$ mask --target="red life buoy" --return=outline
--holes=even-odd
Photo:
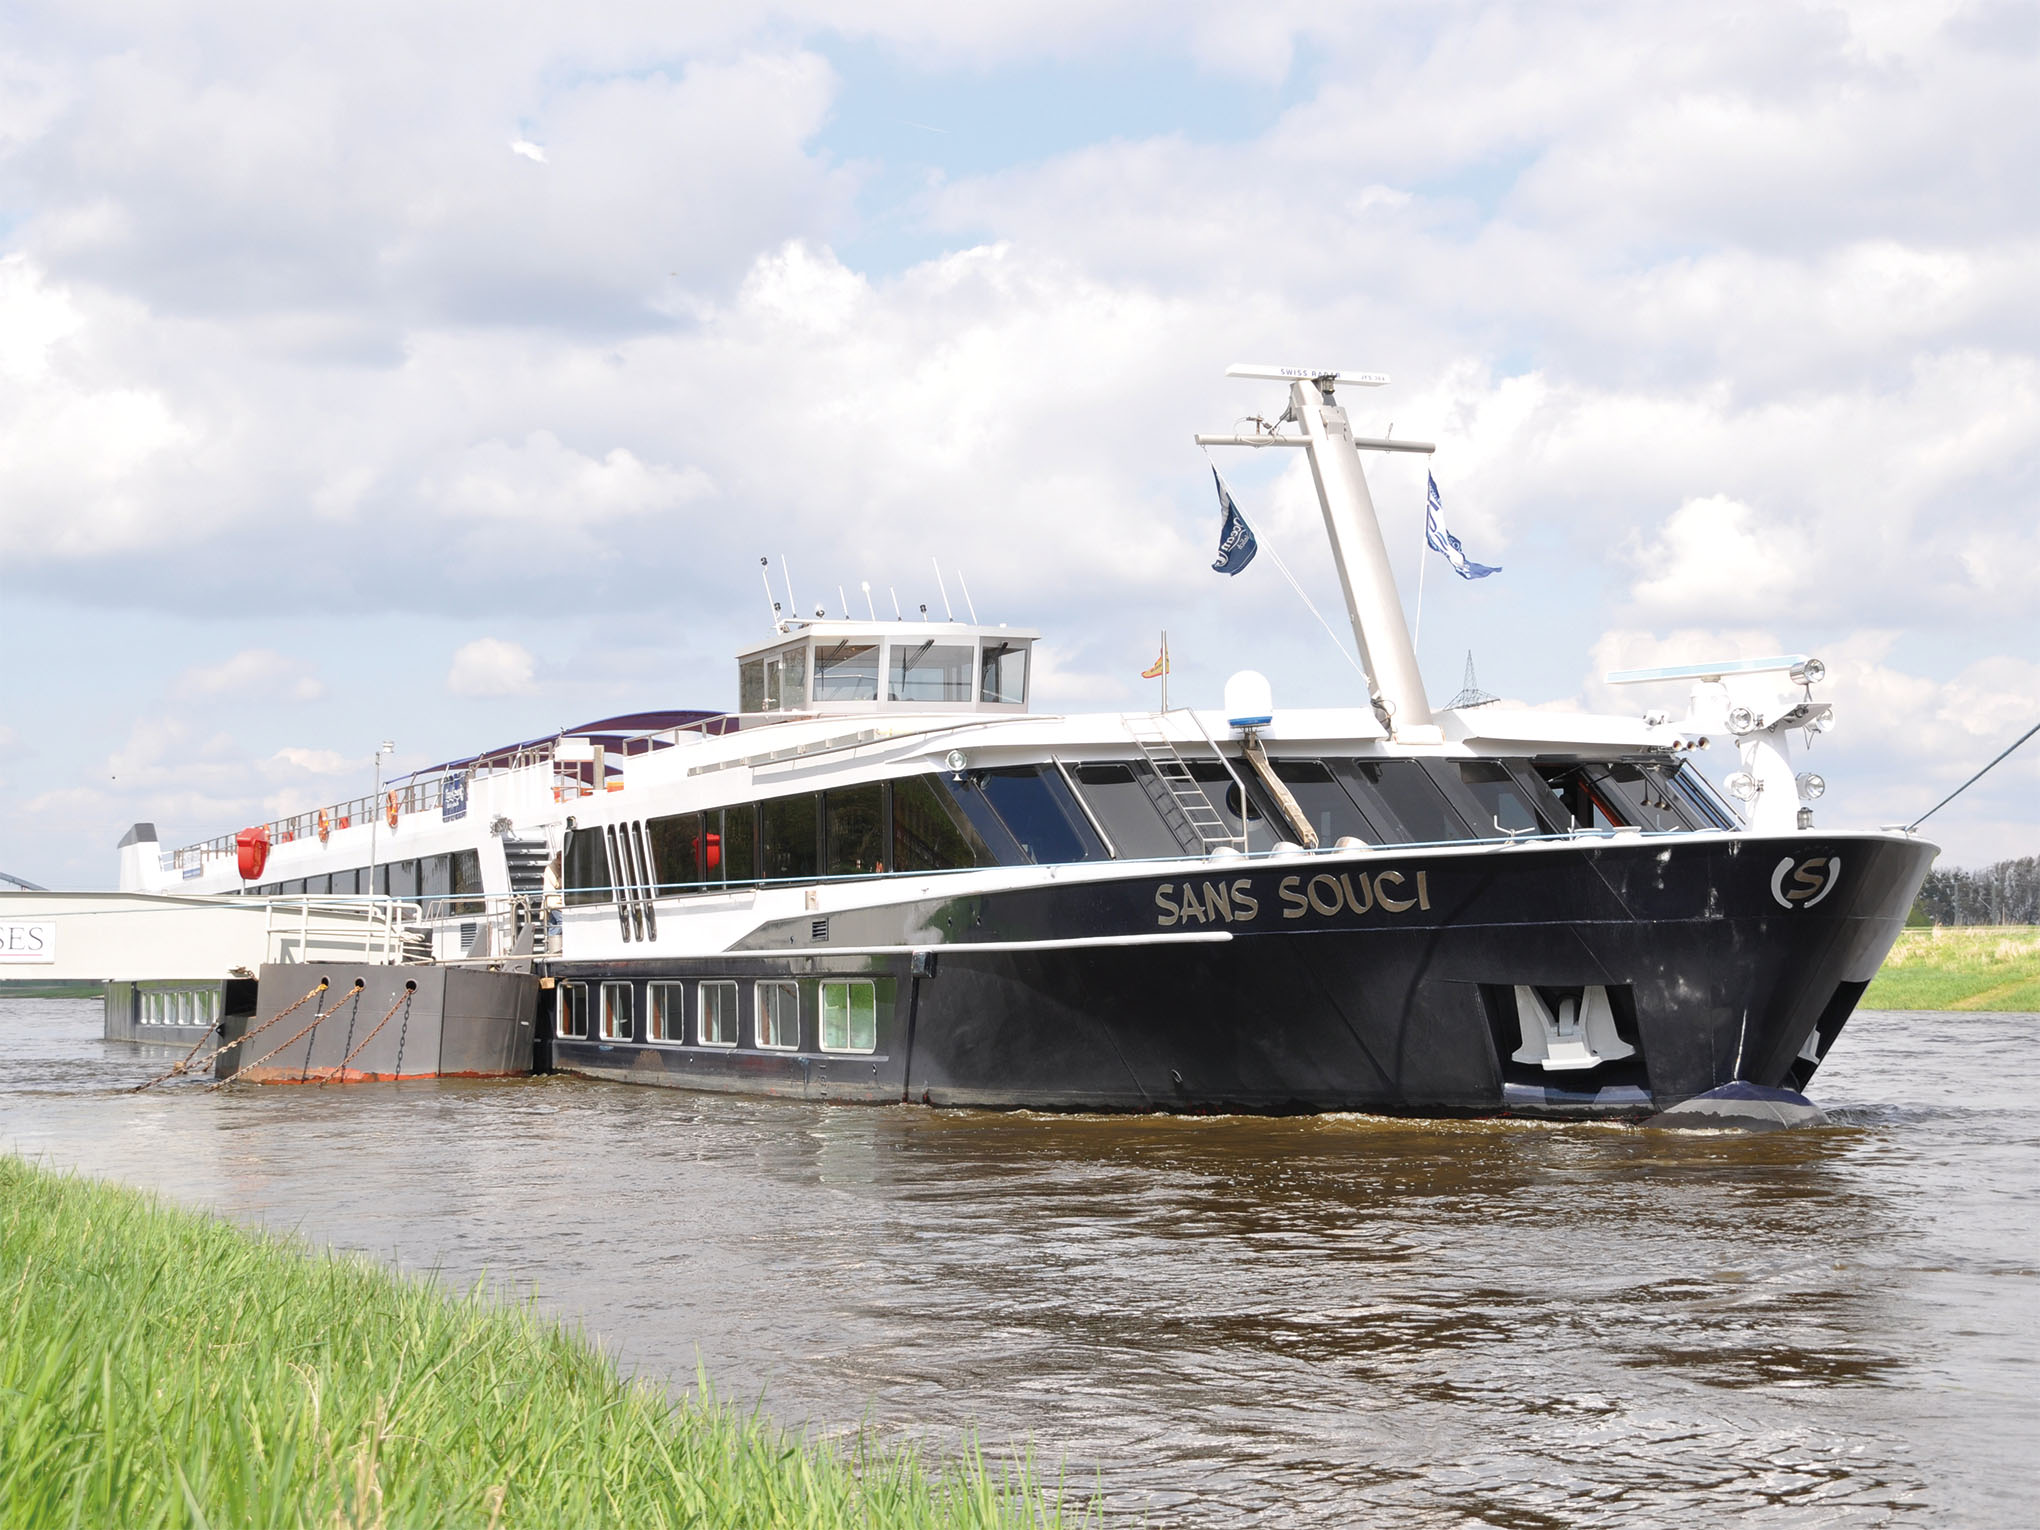
[[[386,794],[386,805],[385,812],[386,820],[390,829],[394,830],[398,827],[399,813],[399,797],[397,792],[393,789]]]
[[[328,842],[331,830],[331,824],[327,810],[319,809],[317,816],[317,832],[318,838],[322,845]]]
[[[269,849],[269,840],[267,826],[242,829],[235,836],[237,867],[240,878],[245,881],[258,881],[264,870]]]

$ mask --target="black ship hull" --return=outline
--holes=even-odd
[[[1803,1089],[1897,935],[1934,848],[1894,836],[1679,836],[1619,838],[1483,852],[1313,858],[1307,865],[1210,861],[1189,870],[1049,885],[766,928],[738,952],[553,966],[556,983],[631,983],[631,1031],[553,1039],[555,1067],[632,1081],[835,1100],[1070,1110],[1644,1115],[1734,1080]],[[1515,1057],[1526,1048],[1518,995],[1531,989],[1554,1007],[1602,988],[1625,1054],[1561,1071]],[[646,981],[735,981],[743,998],[734,1046],[701,1047],[691,1011],[679,1043],[645,1039]],[[867,979],[876,995],[875,1050],[824,1052],[816,1023],[822,983]],[[758,1047],[752,993],[758,980],[792,981],[799,990],[799,1043],[788,1050]]]

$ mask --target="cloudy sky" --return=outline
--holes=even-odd
[[[1832,782],[1824,823],[1911,818],[2040,715],[2040,197],[2040,6],[2003,0],[1854,5],[1083,3],[580,4],[13,3],[0,12],[0,578],[8,655],[0,717],[0,868],[54,886],[106,886],[124,827],[149,818],[176,844],[368,788],[374,742],[394,738],[400,769],[623,709],[734,703],[733,648],[767,633],[757,558],[787,556],[804,607],[873,589],[939,605],[930,558],[964,575],[981,615],[1044,630],[1039,701],[1069,708],[1154,705],[1138,673],[1171,630],[1178,698],[1216,705],[1224,674],[1250,664],[1273,677],[1278,705],[1356,701],[1354,675],[1265,557],[1236,581],[1209,572],[1218,515],[1194,434],[1279,405],[1281,392],[1221,378],[1237,359],[1384,370],[1394,385],[1346,399],[1362,428],[1432,439],[1449,521],[1495,579],[1426,578],[1421,658],[1436,698],[1457,689],[1469,649],[1485,688],[1531,703],[1633,709],[1680,700],[1602,688],[1606,668],[1795,650],[1826,658],[1841,719],[1812,761]],[[1226,461],[1244,508],[1329,613],[1339,604],[1300,463]],[[2040,745],[1936,821],[1955,863],[2040,852]],[[1416,589],[1424,469],[1402,457],[1369,467],[1409,598]]]

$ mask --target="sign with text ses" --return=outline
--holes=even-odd
[[[54,963],[56,959],[56,926],[52,921],[0,922],[0,964]]]

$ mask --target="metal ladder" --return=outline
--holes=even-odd
[[[549,856],[547,841],[542,835],[525,838],[506,835],[501,839],[512,893],[536,894],[542,890],[544,872]]]
[[[1206,855],[1219,847],[1237,847],[1239,843],[1174,746],[1162,724],[1162,714],[1126,714],[1127,729],[1151,768],[1140,777],[1141,783],[1184,851]]]

